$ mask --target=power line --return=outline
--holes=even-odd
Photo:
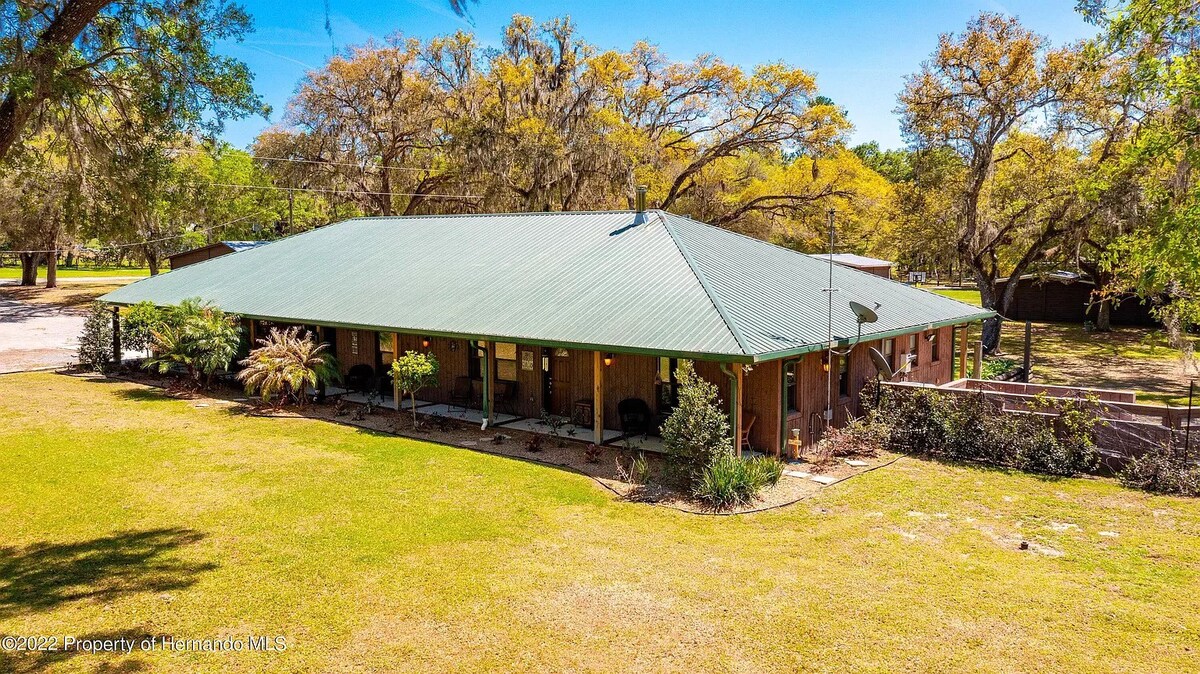
[[[355,195],[380,196],[393,196],[426,197],[458,199],[479,199],[478,195],[455,194],[384,192],[357,190],[348,190],[328,188],[309,188],[259,185],[247,185],[228,183],[205,182],[201,183],[186,183],[186,185],[200,187],[205,186],[238,188],[280,191],[295,191]]]
[[[272,157],[250,154],[249,157],[256,160],[323,165],[340,166],[358,168],[363,170],[372,169],[424,172],[435,170],[431,167],[413,167],[373,165],[365,163],[343,162],[328,160],[318,160],[282,157]],[[203,150],[188,148],[176,148],[175,152],[198,154],[209,154]]]
[[[136,247],[184,237],[191,234],[207,232],[243,221],[257,216],[259,214],[250,214],[239,218],[203,228],[193,230],[179,234],[166,236],[134,243],[102,245],[101,249]],[[0,254],[45,254],[67,252],[71,248],[59,248],[43,250],[0,250]]]

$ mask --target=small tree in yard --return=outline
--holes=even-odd
[[[679,383],[678,404],[661,428],[662,437],[672,464],[689,485],[701,477],[706,469],[717,458],[730,452],[731,429],[726,415],[718,405],[718,391],[716,386],[696,374],[691,363],[684,361],[677,368],[677,378]]]
[[[300,335],[300,328],[292,327],[283,331],[273,328],[267,338],[258,340],[260,346],[252,350],[247,358],[239,362],[245,367],[236,376],[244,384],[248,394],[259,393],[265,403],[277,395],[280,406],[289,397],[296,399],[299,405],[304,406],[306,387],[315,387],[338,378],[337,368],[333,358],[325,352],[328,347],[326,343],[317,344],[310,334]]]
[[[86,319],[82,333],[80,337],[77,354],[80,365],[98,371],[103,371],[111,362],[113,346],[112,321],[111,306],[98,302],[93,304]]]
[[[417,428],[416,399],[416,394],[422,389],[438,385],[439,363],[433,354],[407,351],[404,355],[394,361],[391,367],[393,379],[402,397],[406,394],[410,397],[414,428]]]
[[[175,307],[164,309],[162,325],[152,332],[155,355],[146,361],[145,366],[166,373],[174,364],[183,366],[194,384],[207,386],[213,373],[228,367],[235,355],[240,343],[240,319],[198,299],[194,298],[185,300]]]
[[[143,301],[131,306],[124,311],[121,318],[121,338],[122,344],[125,349],[140,351],[150,348],[154,341],[153,332],[162,328],[164,317],[162,310],[149,301]]]

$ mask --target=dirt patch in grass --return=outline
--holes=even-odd
[[[0,296],[36,305],[48,305],[71,310],[83,311],[100,296],[122,287],[124,283],[109,283],[65,283],[53,288],[6,285],[0,285]]]

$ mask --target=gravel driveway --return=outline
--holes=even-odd
[[[85,321],[85,313],[77,308],[65,308],[52,305],[31,303],[0,295],[0,373],[61,366],[75,362],[78,338]]]

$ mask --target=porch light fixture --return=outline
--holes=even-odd
[[[607,367],[611,365],[615,359],[613,353],[606,353],[603,358],[603,364]]]
[[[827,353],[822,359],[822,368],[824,372],[830,372],[830,359]]]
[[[421,340],[422,348],[429,348],[431,342],[429,337],[425,336],[427,337],[422,337],[422,342]]]

